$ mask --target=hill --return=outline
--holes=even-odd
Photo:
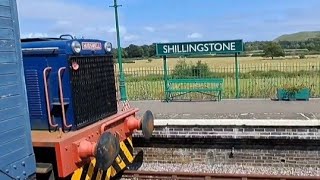
[[[290,34],[286,34],[279,37],[275,39],[273,40],[277,42],[280,41],[305,41],[311,38],[320,38],[320,31],[303,31],[305,32],[301,32]]]

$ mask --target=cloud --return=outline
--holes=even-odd
[[[196,33],[189,34],[187,37],[190,39],[198,39],[203,37],[203,35],[199,33],[195,32]]]
[[[121,26],[120,24],[119,28],[119,32],[120,36],[123,36],[127,34],[128,32],[127,33],[127,28],[125,26]],[[116,33],[116,29],[117,28],[113,27],[108,29],[108,33]]]
[[[160,39],[160,43],[169,43],[170,41],[166,39],[162,39],[161,41]]]
[[[28,38],[43,37],[48,37],[48,34],[46,33],[32,33],[24,34],[25,33],[21,34],[21,38]]]
[[[104,17],[113,17],[113,10],[99,9],[98,7],[94,7],[89,5],[82,5],[78,3],[73,3],[62,0],[41,0],[36,3],[32,3],[26,0],[18,0],[18,6],[19,10],[20,18],[27,19],[43,20],[64,21],[77,22],[77,24],[81,23],[85,24],[95,22],[93,23],[100,22],[101,24],[101,20],[107,21],[112,19]]]
[[[139,36],[138,35],[134,35],[128,34],[124,36],[123,39],[123,40],[128,42],[139,39]]]
[[[176,29],[180,26],[177,24],[165,24],[163,27],[163,29],[170,30]]]
[[[150,32],[154,32],[155,30],[155,28],[148,26],[143,28],[145,29],[145,30]]]
[[[111,29],[114,24],[114,16],[112,8],[109,10],[104,8],[92,6],[91,4],[86,5],[79,3],[70,2],[63,0],[45,0],[37,1],[37,3],[31,3],[31,1],[25,0],[17,0],[19,15],[20,26],[22,34],[37,34],[34,32],[45,32],[49,35],[66,34],[66,33],[78,36],[82,36],[96,38],[102,38],[107,37],[108,29]]]
[[[116,44],[116,32],[114,18],[114,13],[112,8],[109,9],[91,5],[78,3],[62,0],[42,0],[36,3],[32,3],[27,0],[17,0],[19,13],[19,17],[22,37],[44,37],[42,36],[58,37],[62,34],[70,34],[77,37],[92,38],[102,39]],[[130,43],[136,43],[132,41],[138,40],[140,36],[132,32],[128,32],[128,28],[123,25],[119,26],[121,40]],[[155,30],[151,27],[146,28],[150,31]]]

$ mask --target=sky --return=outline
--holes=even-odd
[[[123,5],[118,8],[120,31],[121,46],[126,47],[131,44],[139,45],[164,42],[175,42],[220,40],[242,39],[245,41],[257,41],[272,40],[281,35],[303,31],[320,31],[320,13],[319,8],[320,4],[319,0],[230,0],[118,0],[118,4]],[[19,16],[21,36],[24,38],[29,37],[57,37],[61,34],[71,34],[80,38],[91,38],[104,40],[112,42],[116,47],[116,38],[114,8],[108,6],[113,5],[113,0],[17,0]]]

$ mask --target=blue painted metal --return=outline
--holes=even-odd
[[[74,57],[91,57],[105,55],[113,56],[111,52],[105,52],[104,45],[105,41],[90,39],[62,39],[58,38],[50,39],[45,39],[23,40],[22,45],[23,57],[27,87],[31,124],[31,128],[34,130],[40,130],[57,129],[49,126],[44,86],[43,71],[47,66],[52,68],[48,76],[50,106],[53,117],[53,124],[56,124],[63,129],[70,129],[64,127],[61,114],[61,106],[59,94],[58,73],[59,68],[66,67],[65,71],[62,78],[64,100],[66,104],[66,114],[67,124],[72,126],[71,130],[75,130],[79,129],[74,121],[75,117],[74,106],[72,102],[73,99],[70,74],[72,69],[69,63],[69,58]],[[82,50],[80,54],[75,54],[72,50],[71,45],[73,41],[77,41],[81,44],[83,42],[99,42],[103,45],[101,50]]]
[[[0,0],[0,150],[0,180],[23,178],[24,179],[35,174],[36,168],[35,158],[32,146],[30,122],[28,109],[27,98],[22,60],[18,20],[16,0]]]

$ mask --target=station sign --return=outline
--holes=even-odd
[[[181,55],[202,54],[230,54],[239,53],[244,51],[243,42],[242,40],[226,40],[222,41],[213,41],[193,42],[161,43],[157,43],[156,46],[156,52],[157,56],[176,55]]]

